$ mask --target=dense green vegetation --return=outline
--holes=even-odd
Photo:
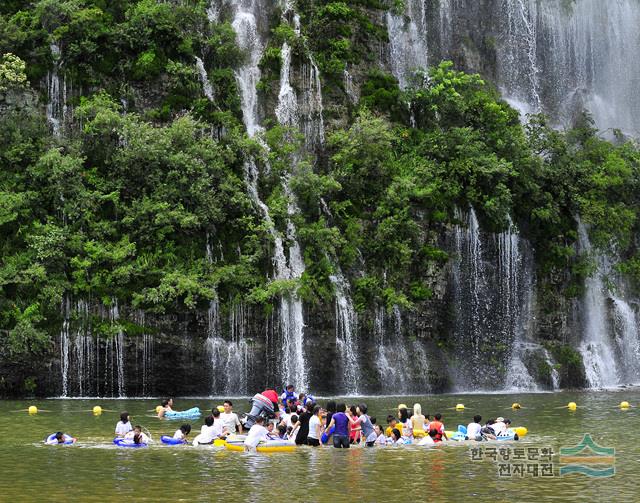
[[[365,309],[379,303],[412,308],[433,295],[432,273],[449,261],[441,239],[455,221],[455,208],[475,207],[486,229],[503,230],[510,215],[533,244],[540,273],[552,287],[573,295],[590,265],[575,258],[576,215],[591,226],[594,243],[620,258],[620,269],[640,283],[640,261],[634,237],[638,233],[640,154],[632,142],[602,140],[586,115],[580,127],[565,133],[552,130],[541,115],[524,127],[518,116],[481,77],[458,72],[447,62],[429,70],[428,84],[402,93],[393,77],[377,69],[363,75],[361,103],[346,120],[348,127],[328,126],[326,152],[321,163],[311,156],[292,162],[303,141],[278,126],[266,131],[269,154],[243,133],[234,69],[247,57],[238,50],[228,17],[213,25],[206,20],[206,2],[43,0],[36,2],[3,2],[0,15],[0,131],[0,354],[7,360],[20,360],[26,353],[46,350],[60,325],[60,308],[65,294],[110,305],[113,301],[159,313],[203,309],[214,294],[224,300],[240,298],[270,308],[282,291],[295,287],[308,303],[330,300],[333,289],[328,277],[339,267],[351,277],[356,308]],[[367,64],[367,44],[387,36],[366,13],[390,8],[376,2],[318,2],[300,5],[305,31],[296,48],[298,57],[310,50],[321,68],[328,93],[341,87],[345,64]],[[249,199],[244,182],[244,160],[253,154],[264,169],[260,184],[261,198],[269,205],[276,227],[284,234],[287,203],[279,177],[288,174],[301,212],[294,218],[307,267],[299,284],[270,281],[272,244],[267,225]],[[43,78],[55,66],[74,86],[70,101],[74,110],[60,137],[53,136],[45,118]],[[193,59],[202,56],[215,92],[214,103],[204,97]],[[281,59],[274,43],[261,62],[267,75],[276,76]],[[20,106],[8,96],[40,93],[40,107]],[[291,37],[281,19],[274,17],[274,41]],[[49,44],[58,44],[62,57],[55,62]],[[263,93],[278,92],[262,81]],[[263,156],[267,155],[271,171],[267,176]]]

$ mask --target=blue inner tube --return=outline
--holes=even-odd
[[[184,411],[169,411],[165,412],[164,417],[168,419],[186,419],[197,418],[201,415],[201,411],[198,407],[194,407]]]
[[[116,437],[113,441],[114,444],[119,447],[134,448],[141,448],[146,447],[149,445],[146,443],[142,443],[138,444],[134,443],[134,441],[130,439],[125,439],[120,437]]]
[[[322,433],[321,438],[321,443],[323,444],[327,444],[330,437],[334,432],[335,430],[335,426],[333,426],[328,432],[326,431]]]
[[[169,445],[177,445],[186,444],[186,440],[178,439],[173,439],[175,438],[169,436],[163,435],[160,439],[162,443]]]
[[[54,443],[56,435],[56,433],[53,433],[47,437],[45,441],[45,444],[50,445],[70,445],[74,443],[73,437],[69,435],[65,434],[63,434],[64,440],[65,441],[61,444],[57,442]]]

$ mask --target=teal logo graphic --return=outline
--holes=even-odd
[[[615,448],[608,448],[602,447],[595,443],[590,434],[585,434],[581,442],[576,447],[564,447],[560,449],[560,475],[581,474],[592,477],[612,477],[615,473]]]

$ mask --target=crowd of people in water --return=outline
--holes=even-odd
[[[367,447],[410,444],[433,445],[449,440],[441,413],[436,413],[432,416],[423,412],[420,403],[415,403],[411,408],[399,403],[395,414],[388,414],[384,424],[375,417],[369,416],[366,403],[349,405],[344,402],[327,401],[324,407],[319,405],[313,396],[302,393],[296,394],[293,386],[289,385],[279,397],[274,390],[266,390],[256,396],[272,406],[261,409],[257,415],[247,414],[243,421],[233,410],[232,400],[225,400],[222,405],[214,407],[204,420],[199,433],[190,441],[194,445],[207,445],[225,441],[231,437],[242,439],[246,450],[254,450],[261,442],[278,440],[297,445],[307,445],[315,447],[331,445],[336,448],[348,448],[355,445],[363,445]],[[483,424],[481,415],[475,415],[466,428],[463,439],[476,441],[493,440],[507,434],[512,422],[502,417],[491,418]],[[116,438],[137,445],[146,445],[151,441],[140,425],[132,425],[129,413],[123,411],[115,428]],[[174,432],[171,440],[175,443],[187,443],[192,430],[192,424],[185,422]],[[161,418],[174,411],[173,399],[165,399],[157,409],[157,416]],[[58,431],[47,439],[47,443],[71,443],[72,437]]]

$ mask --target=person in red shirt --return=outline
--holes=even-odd
[[[445,430],[444,425],[441,421],[442,415],[439,413],[434,415],[434,421],[429,423],[429,431],[436,431],[435,437],[433,437],[435,442],[439,442],[443,439],[448,440]]]

